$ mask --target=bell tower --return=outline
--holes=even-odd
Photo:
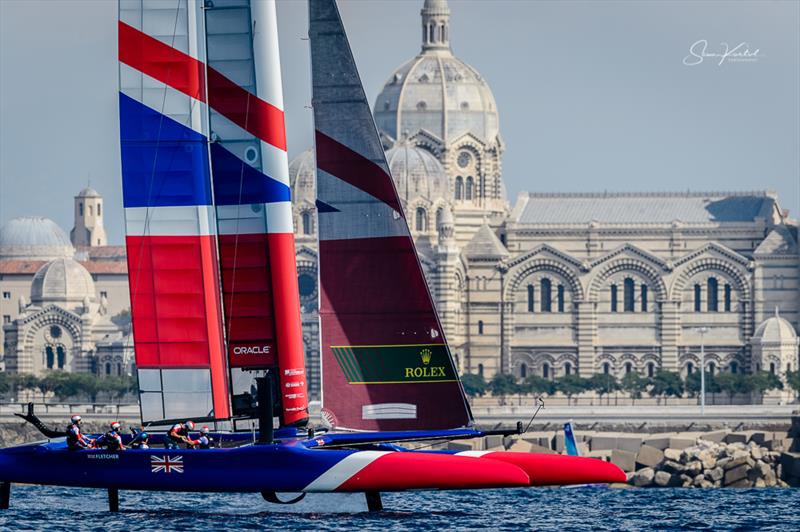
[[[103,223],[103,197],[91,187],[86,187],[74,199],[74,226],[70,234],[70,238],[74,247],[95,247],[107,245],[107,238]]]

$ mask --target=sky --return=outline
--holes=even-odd
[[[800,3],[796,0],[604,1],[451,0],[451,45],[456,55],[477,69],[488,82],[497,100],[504,142],[503,175],[512,205],[519,192],[739,190],[774,190],[781,206],[797,219],[800,208]],[[0,224],[19,215],[49,216],[67,231],[72,227],[73,196],[89,182],[106,198],[106,226],[111,244],[122,243],[123,231],[117,109],[116,0],[0,0]],[[339,0],[342,16],[371,104],[396,67],[420,52],[420,0]],[[306,3],[301,0],[277,0],[289,153],[291,158],[311,146],[312,125]],[[720,54],[726,46],[736,54],[748,50],[751,58],[702,56],[703,40],[706,54]]]

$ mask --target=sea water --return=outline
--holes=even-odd
[[[363,495],[320,495],[297,506],[277,506],[266,503],[258,494],[179,494],[144,492],[121,492],[121,512],[114,514],[108,512],[106,493],[100,490],[25,486],[14,486],[10,510],[0,512],[0,530],[137,530],[252,530],[275,529],[304,530],[429,530],[462,529],[529,530],[715,530],[765,530],[800,531],[800,489],[609,489],[587,488],[561,489],[518,489],[448,492],[416,492],[383,494],[384,511],[371,514],[363,511]]]

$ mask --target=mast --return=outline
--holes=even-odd
[[[317,208],[319,219],[320,310],[323,376],[323,415],[333,426],[369,430],[442,429],[471,425],[472,419],[418,259],[417,253],[391,176],[337,8],[334,0],[310,0],[310,29],[317,170]]]

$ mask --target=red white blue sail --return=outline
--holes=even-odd
[[[223,420],[232,416],[228,368],[279,368],[282,424],[302,423],[308,416],[294,250],[274,1],[256,2],[251,8],[249,0],[216,0],[212,3],[182,0],[122,0],[119,25],[120,97],[123,183],[134,338],[144,420],[210,416]]]
[[[334,426],[368,430],[430,429],[463,427],[472,421],[449,349],[445,340],[390,173],[335,2],[331,0],[310,0],[310,28],[316,149],[319,234],[320,302],[324,414]]]

